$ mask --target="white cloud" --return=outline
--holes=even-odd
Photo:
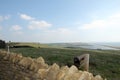
[[[18,31],[22,29],[22,27],[18,25],[13,25],[11,28],[11,30]]]
[[[51,33],[63,35],[72,34],[74,31],[67,28],[56,28],[58,29],[50,30],[49,30],[44,31],[47,33]]]
[[[28,28],[31,29],[45,29],[52,26],[53,25],[45,21],[37,21],[33,20],[35,21],[30,21]]]
[[[6,15],[8,16],[0,16],[0,22],[6,20],[8,20],[10,17],[10,15]]]
[[[20,14],[20,17],[25,20],[34,20],[34,18],[32,18],[32,17],[25,14]]]
[[[0,39],[2,37],[1,33],[0,35]]]
[[[18,36],[23,34],[22,27],[18,25],[14,25],[9,29],[13,32],[11,32],[13,36]]]
[[[120,26],[120,12],[119,14],[115,14],[111,16],[107,17],[109,18],[98,20],[93,20],[92,22],[85,24],[82,25],[82,28],[85,29],[93,29],[100,28],[98,29],[109,28],[114,28],[112,27],[117,28]]]
[[[8,15],[3,17],[5,18],[3,19],[8,20],[10,17],[10,15]]]
[[[112,18],[120,18],[120,13],[116,13],[118,14],[115,14],[109,17]]]
[[[2,26],[0,26],[0,30],[2,30]]]
[[[104,20],[94,20],[96,21],[92,21],[92,22],[87,24],[83,24],[82,28],[85,29],[90,29],[103,27],[107,24],[106,23]]]
[[[14,32],[18,35],[22,35],[24,33],[22,31],[21,31]]]
[[[28,23],[28,29],[32,30],[35,29],[44,29],[48,28],[52,26],[53,25],[43,20],[37,20],[34,18],[25,14],[20,14],[20,17],[25,20],[28,20],[29,25]]]
[[[3,21],[3,17],[1,15],[0,17],[0,21]]]
[[[95,19],[89,23],[85,24],[83,24],[83,26],[81,21],[81,23],[77,23],[75,24],[82,25],[81,28],[79,30],[78,27],[62,27],[62,28],[60,27],[56,29],[54,28],[48,28],[52,26],[52,24],[45,21],[42,21],[34,19],[27,19],[28,21],[28,28],[31,29],[45,29],[45,30],[33,32],[34,33],[28,33],[30,34],[25,33],[24,35],[21,36],[21,34],[23,34],[22,29],[22,27],[18,25],[16,25],[12,26],[12,30],[15,30],[10,32],[13,32],[13,35],[17,36],[20,35],[18,39],[19,41],[21,37],[21,42],[22,40],[27,41],[32,41],[49,42],[70,42],[74,41],[74,42],[78,41],[77,42],[81,41],[85,42],[98,41],[120,41],[119,37],[120,23],[120,14],[115,14],[117,15],[113,15],[108,17],[104,19]],[[87,28],[89,30],[86,30]],[[118,31],[115,30],[117,29]],[[83,30],[84,28],[85,30]]]
[[[37,40],[38,39],[41,41],[39,42],[44,42],[42,43],[47,42],[73,42],[71,41],[75,40],[76,34],[76,32],[68,28],[57,28],[59,29],[50,30],[46,30],[39,34],[38,32],[35,36]],[[78,36],[77,35],[77,37],[78,37]]]

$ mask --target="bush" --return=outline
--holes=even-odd
[[[6,45],[5,41],[1,40],[0,41],[0,48],[5,48],[6,46]]]

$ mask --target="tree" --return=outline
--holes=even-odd
[[[1,40],[0,41],[0,48],[5,48],[6,46],[6,45],[5,41]]]

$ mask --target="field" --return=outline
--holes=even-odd
[[[35,43],[33,47],[33,43],[29,44],[29,43],[25,44],[27,43],[23,43],[15,46],[19,46],[26,45],[32,46],[32,47],[26,47],[10,48],[10,51],[13,52],[23,54],[23,56],[28,56],[33,58],[37,58],[37,57],[41,56],[45,59],[46,63],[50,64],[50,65],[54,63],[56,63],[60,65],[61,66],[66,65],[70,66],[73,65],[73,60],[74,56],[77,56],[85,53],[89,53],[90,55],[90,72],[91,72],[95,75],[99,74],[100,75],[104,78],[107,78],[109,80],[120,80],[120,51],[118,50],[114,51],[116,50],[96,50],[80,49],[63,48],[54,48],[47,45],[36,44]]]

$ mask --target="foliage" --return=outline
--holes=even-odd
[[[0,41],[0,48],[5,48],[6,46],[6,45],[5,41],[1,40]]]
[[[12,47],[16,47],[14,48],[18,47],[16,48],[21,47],[19,48],[25,47],[32,47],[36,48],[45,47],[49,47],[47,45],[38,43],[30,43],[26,42],[28,43],[24,42],[9,42],[9,45]]]

